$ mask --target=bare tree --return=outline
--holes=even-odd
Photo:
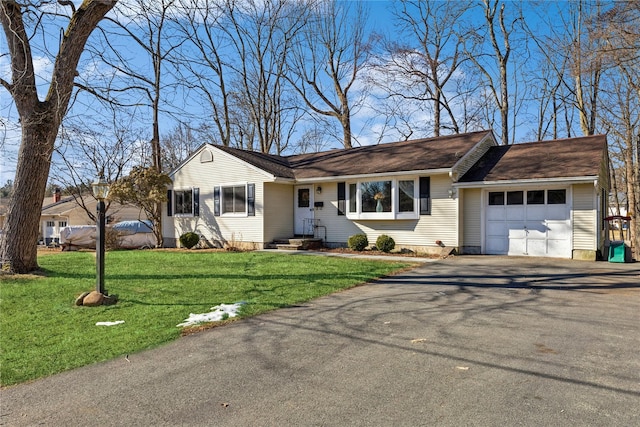
[[[102,89],[113,99],[128,91],[128,98],[142,99],[134,104],[138,106],[143,105],[151,110],[151,164],[158,172],[162,172],[160,134],[161,112],[169,112],[167,106],[175,107],[175,103],[163,102],[166,96],[173,95],[175,83],[167,78],[168,69],[173,63],[172,53],[185,41],[180,37],[175,37],[176,30],[172,14],[177,11],[176,0],[159,0],[151,2],[140,0],[132,0],[120,4],[114,10],[114,16],[106,18],[112,24],[110,28],[102,29],[102,43],[89,45],[88,49],[112,69],[119,78],[118,82]],[[140,52],[146,55],[151,65],[150,72],[140,64]],[[113,40],[126,40],[131,42],[131,46],[124,47]]]
[[[469,4],[449,2],[405,0],[396,3],[397,8],[395,12],[396,28],[402,36],[386,43],[382,59],[377,60],[382,80],[379,84],[393,97],[399,97],[405,102],[417,102],[423,106],[428,105],[433,118],[433,132],[437,137],[443,133],[459,133],[461,129],[459,118],[466,119],[465,114],[460,114],[459,105],[463,100],[465,93],[461,92],[458,80],[464,78],[459,67],[466,59],[462,51],[463,31],[461,27],[463,16],[470,8]]]
[[[468,57],[474,64],[483,77],[488,92],[487,96],[499,110],[500,141],[502,145],[507,145],[511,142],[509,124],[510,114],[517,110],[511,104],[509,91],[514,88],[513,81],[509,74],[509,66],[511,62],[512,48],[511,43],[520,15],[508,20],[505,11],[505,3],[500,0],[482,0],[482,9],[484,17],[484,25],[477,29],[474,35],[468,39],[474,43],[467,51]],[[485,41],[487,39],[489,53],[485,49]]]
[[[58,2],[70,7],[72,12],[58,48],[47,94],[42,101],[38,97],[31,44],[31,40],[36,32],[43,31],[46,20],[43,11],[36,5],[49,2],[28,3],[6,0],[0,2],[0,16],[11,60],[11,82],[0,78],[0,84],[11,94],[20,117],[22,133],[13,194],[10,200],[4,231],[0,240],[0,260],[3,264],[3,268],[20,274],[37,269],[37,248],[38,226],[54,145],[60,125],[65,114],[71,97],[78,64],[88,38],[99,23],[116,4],[116,0],[86,0],[76,9],[72,2]]]
[[[200,95],[203,104],[207,106],[206,117],[211,119],[206,121],[212,124],[206,126],[209,140],[225,146],[231,146],[234,129],[233,108],[231,104],[232,98],[232,87],[229,81],[233,75],[233,71],[230,65],[232,59],[225,56],[225,49],[230,43],[226,40],[227,35],[222,28],[224,15],[224,9],[219,1],[213,0],[181,0],[180,5],[186,19],[179,20],[180,30],[186,41],[180,54],[182,67],[178,70],[185,85]]]
[[[126,174],[140,158],[140,151],[146,143],[136,137],[143,132],[136,132],[136,115],[130,115],[118,108],[106,108],[99,117],[83,115],[65,119],[61,128],[55,150],[50,177],[50,181],[66,189],[91,220],[96,220],[93,204],[87,205],[87,201],[93,199],[93,195],[90,184],[96,177],[103,175],[107,182],[115,182]],[[110,201],[106,201],[106,210],[110,215],[114,214]],[[107,111],[111,113],[111,120],[105,120]]]
[[[594,15],[589,22],[589,32],[590,40],[596,40],[599,47],[599,62],[602,66],[605,80],[610,82],[605,88],[604,95],[607,102],[600,103],[607,107],[598,109],[598,116],[608,131],[614,147],[612,154],[623,166],[619,174],[626,197],[627,211],[631,217],[631,238],[636,258],[640,258],[640,105],[640,56],[639,52],[640,44],[640,5],[636,2],[624,1],[616,3],[610,10]]]
[[[201,144],[197,137],[198,131],[185,123],[178,123],[171,131],[164,135],[161,141],[163,158],[163,169],[169,172],[176,168],[194,152]]]
[[[352,94],[360,73],[365,66],[370,52],[369,40],[365,39],[368,16],[368,9],[362,2],[352,3],[329,0],[321,0],[310,4],[310,15],[304,28],[299,34],[295,48],[291,57],[288,76],[307,106],[316,114],[338,120],[342,131],[342,144],[344,148],[352,148],[353,138],[351,120],[353,109],[362,104],[362,96],[355,98]]]
[[[240,2],[232,0],[224,0],[223,7],[224,21],[222,27],[230,44],[228,47],[236,59],[230,65],[234,73],[231,103],[240,114],[236,113],[237,137],[243,148],[269,153],[274,149],[276,153],[280,153],[286,149],[292,133],[291,129],[299,119],[299,111],[293,99],[293,93],[285,77],[287,61],[295,34],[305,25],[305,5],[295,0],[251,0]]]

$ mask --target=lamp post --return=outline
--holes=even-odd
[[[105,244],[105,205],[104,200],[108,195],[109,189],[109,185],[105,180],[103,175],[101,174],[98,180],[92,184],[93,194],[98,201],[97,206],[97,216],[98,214],[96,225],[97,229],[96,250],[96,290],[98,293],[106,295],[106,292],[104,288],[104,266]]]

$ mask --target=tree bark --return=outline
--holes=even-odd
[[[30,40],[26,32],[22,17],[22,6],[14,1],[0,1],[0,16],[11,58],[11,82],[0,80],[2,84],[11,94],[20,118],[22,134],[14,183],[14,192],[10,199],[4,231],[0,240],[0,261],[2,269],[18,273],[25,273],[37,269],[37,242],[42,205],[51,163],[51,157],[61,121],[66,112],[72,92],[76,69],[88,37],[104,16],[115,4],[117,0],[86,0],[74,12],[65,31],[54,66],[49,90],[44,101],[38,99]]]

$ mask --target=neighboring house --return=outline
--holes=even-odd
[[[440,252],[443,245],[464,254],[503,254],[595,259],[597,253],[604,249],[602,219],[608,193],[607,146],[605,135],[498,147],[491,130],[471,133],[290,156],[279,156],[205,144],[170,174],[173,181],[163,219],[163,234],[166,246],[175,246],[180,235],[188,231],[199,232],[205,245],[222,246],[229,244],[263,248],[275,240],[297,236],[320,237],[327,246],[345,246],[349,235],[363,233],[372,244],[381,233],[391,236],[398,247],[425,252]]]
[[[47,245],[60,242],[60,231],[65,227],[69,226],[92,225],[96,223],[91,220],[87,213],[76,201],[73,197],[61,197],[59,192],[52,197],[47,197],[43,202],[39,232],[39,243]],[[146,215],[139,208],[128,205],[120,205],[114,202],[109,203],[107,213],[107,223],[130,220],[147,219]],[[96,212],[97,202],[92,196],[84,196],[83,202],[91,212]]]

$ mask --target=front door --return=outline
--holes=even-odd
[[[294,227],[294,231],[295,235],[313,236],[314,232],[314,226],[313,221],[314,217],[313,190],[313,186],[294,186],[295,196]]]

